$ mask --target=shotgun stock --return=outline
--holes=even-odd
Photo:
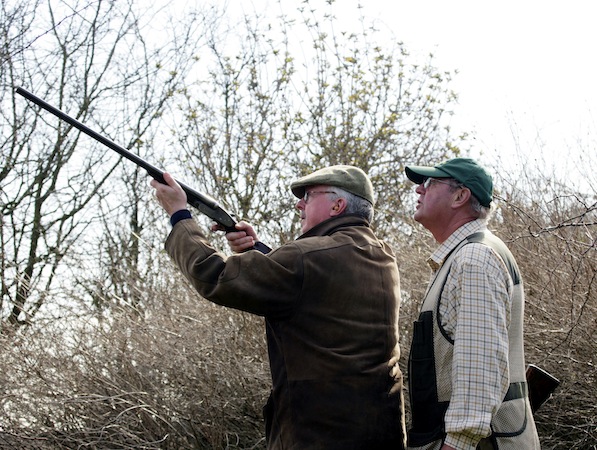
[[[529,392],[529,399],[533,413],[537,411],[551,396],[560,383],[560,381],[551,374],[535,365],[529,364],[526,371],[526,375]]]
[[[74,127],[118,153],[138,166],[146,170],[148,174],[162,184],[166,184],[163,177],[164,172],[146,161],[91,129],[77,120],[73,118],[22,88],[18,87],[16,92]],[[236,222],[232,215],[223,209],[216,200],[209,196],[201,193],[180,182],[178,182],[187,195],[187,200],[189,204],[216,222],[227,232],[232,231],[236,231],[235,226]]]

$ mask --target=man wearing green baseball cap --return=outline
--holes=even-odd
[[[168,173],[164,175],[165,185],[152,181],[158,200],[171,218],[172,230],[166,242],[166,250],[198,292],[207,300],[265,317],[270,366],[273,387],[265,411],[267,449],[404,450],[405,437],[401,374],[393,378],[388,372],[387,360],[399,354],[397,323],[400,295],[399,275],[395,257],[391,249],[376,237],[370,227],[374,202],[373,188],[369,178],[359,167],[339,165],[320,169],[293,182],[289,188],[297,198],[296,207],[300,214],[302,233],[297,239],[274,249],[250,250],[260,242],[252,226],[242,221],[226,236],[235,254],[229,257],[215,251],[186,208],[186,195]]]
[[[471,158],[455,158],[433,166],[406,166],[406,176],[416,184],[418,199],[414,218],[432,233],[439,245],[428,260],[433,274],[415,325],[409,361],[409,391],[411,399],[411,424],[408,431],[408,449],[463,450],[508,448],[538,450],[540,446],[528,396],[523,345],[523,323],[524,295],[521,276],[516,261],[504,243],[486,228],[493,196],[493,182],[488,172]]]

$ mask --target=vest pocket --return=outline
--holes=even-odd
[[[527,425],[527,416],[526,399],[525,397],[504,401],[498,410],[492,421],[492,426],[493,434],[496,438],[505,437],[514,437],[523,433]]]
[[[440,444],[444,436],[443,419],[448,403],[446,402],[439,403],[436,382],[435,363],[433,353],[433,311],[425,311],[420,314],[418,320],[414,322],[413,337],[409,361],[409,386],[411,405],[412,427],[408,434],[408,447],[434,448],[435,444],[428,447],[432,442],[439,440]]]
[[[443,439],[441,439],[422,445],[414,445],[409,443],[407,447],[410,450],[440,450],[443,443]]]
[[[496,443],[496,448],[503,450],[516,450],[520,449],[531,450],[540,450],[541,448],[532,414],[530,404],[526,398],[520,398],[515,400],[505,401],[502,406],[498,411],[499,418],[497,415],[492,422],[492,428],[494,432],[492,436]],[[502,408],[507,405],[507,409],[502,412]],[[501,420],[498,428],[497,424],[497,419]]]
[[[435,379],[435,364],[433,354],[433,315],[431,311],[427,311],[420,314],[419,319],[414,322],[413,337],[409,361],[409,389],[411,393],[411,405],[413,409],[413,416],[420,405],[421,406],[437,402],[437,391]]]

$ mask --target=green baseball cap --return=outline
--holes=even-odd
[[[489,207],[493,197],[493,183],[491,175],[481,166],[475,160],[468,158],[454,158],[443,162],[433,167],[425,166],[409,166],[405,167],[405,173],[410,180],[417,184],[421,184],[428,178],[453,178],[468,188],[483,206]]]
[[[294,195],[299,198],[303,197],[308,186],[320,185],[335,186],[353,194],[363,198],[373,204],[374,204],[373,186],[367,174],[361,169],[354,166],[344,165],[335,165],[320,169],[295,181],[291,185],[291,190]]]

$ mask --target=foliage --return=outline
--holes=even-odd
[[[166,8],[103,0],[92,2],[22,0],[1,6],[0,100],[2,104],[0,182],[0,286],[0,417],[0,448],[264,448],[261,409],[270,386],[261,319],[208,304],[190,291],[160,249],[168,230],[162,212],[148,196],[147,177],[71,128],[31,106],[13,92],[21,85],[114,140],[221,200],[232,211],[258,225],[260,236],[273,246],[292,239],[299,233],[291,196],[287,195],[289,180],[326,164],[356,164],[370,172],[378,195],[375,230],[394,247],[399,262],[403,297],[400,320],[402,349],[407,352],[411,326],[427,282],[426,258],[435,243],[411,218],[416,198],[403,175],[404,164],[432,163],[467,151],[465,137],[454,137],[448,122],[456,97],[449,87],[452,75],[433,66],[433,56],[418,62],[399,41],[391,49],[377,44],[378,31],[362,19],[360,31],[338,29],[333,16],[335,1],[303,1],[296,13],[269,20],[257,14],[229,23],[219,7]],[[495,164],[501,205],[491,226],[509,243],[523,271],[527,293],[527,359],[560,376],[563,385],[536,416],[544,449],[596,448],[595,400],[596,310],[595,279],[595,192],[574,188],[553,178],[532,175],[533,165],[525,164],[526,180]],[[589,186],[595,186],[594,170],[586,170]],[[222,238],[214,235],[214,246],[223,248]]]
[[[111,220],[96,213],[104,209],[112,211],[114,180],[121,172],[117,160],[98,144],[85,139],[69,125],[43,114],[15,93],[16,86],[22,86],[88,125],[111,136],[119,136],[123,146],[143,149],[139,142],[150,137],[164,105],[187,69],[185,53],[171,47],[153,48],[141,36],[151,20],[150,11],[135,9],[133,3],[100,1],[88,4],[55,2],[21,2],[12,6],[2,2],[2,36],[9,36],[3,53],[1,77],[3,118],[0,173],[2,225],[0,229],[2,248],[0,317],[5,327],[29,323],[45,305],[48,296],[60,295],[57,285],[63,272],[69,269],[68,260],[75,256],[92,256],[92,241],[98,239],[102,219]],[[129,169],[124,179],[133,181],[125,192],[130,212],[142,214],[137,206],[143,193],[133,171]],[[133,214],[131,218],[131,235],[139,234],[142,225]]]
[[[268,392],[268,380],[262,320],[239,312],[231,313],[217,306],[201,302],[187,289],[154,292],[162,300],[146,310],[143,320],[130,308],[116,306],[109,318],[100,315],[80,316],[75,320],[46,322],[35,327],[0,336],[1,346],[18,350],[4,352],[2,366],[11,369],[2,372],[0,448],[14,448],[14,441],[22,448],[67,449],[84,447],[142,449],[219,448],[253,448],[263,444],[261,409]]]
[[[191,179],[198,179],[207,191],[226,201],[239,216],[257,223],[270,242],[278,244],[293,238],[298,231],[293,212],[294,200],[279,194],[287,191],[291,179],[329,164],[355,164],[368,172],[378,192],[386,192],[379,198],[376,225],[381,234],[390,232],[402,218],[395,211],[400,211],[407,186],[397,173],[401,173],[405,161],[416,162],[443,158],[458,152],[459,137],[453,143],[447,118],[457,97],[449,88],[451,75],[432,66],[432,56],[422,64],[410,62],[407,50],[399,43],[387,49],[375,44],[375,28],[359,33],[333,30],[333,15],[323,15],[306,2],[298,18],[280,16],[281,37],[277,38],[273,25],[258,17],[245,19],[243,26],[229,30],[222,24],[209,30],[206,52],[201,55],[202,66],[207,74],[183,92],[183,98],[178,106],[183,113],[174,129],[174,138],[185,155],[186,172]],[[310,41],[295,40],[292,36],[308,36]],[[305,60],[298,60],[294,53],[305,54]]]
[[[525,347],[527,362],[538,365],[556,376],[561,382],[552,399],[537,412],[536,418],[543,448],[564,449],[594,449],[597,445],[597,397],[595,389],[596,381],[597,327],[597,196],[594,191],[586,193],[560,181],[557,171],[551,172],[545,170],[546,164],[536,167],[535,176],[525,171],[519,179],[502,180],[501,206],[496,222],[496,228],[516,257],[524,277],[526,298]],[[584,168],[591,174],[589,167]]]

